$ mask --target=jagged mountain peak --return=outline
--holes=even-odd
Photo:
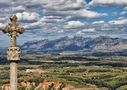
[[[28,51],[26,50],[30,51],[31,50],[38,51],[38,50],[43,52],[44,51],[53,52],[60,51],[58,52],[63,51],[76,51],[91,50],[100,50],[104,51],[102,50],[113,51],[117,51],[127,49],[127,40],[125,39],[117,38],[113,38],[106,36],[101,36],[94,38],[86,38],[81,36],[77,36],[71,37],[66,36],[55,40],[49,40],[47,39],[30,42],[27,42],[22,45],[21,47],[22,49]]]

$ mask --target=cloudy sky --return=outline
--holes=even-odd
[[[9,21],[9,17],[13,14],[17,15],[19,24],[23,25],[26,31],[21,35],[18,38],[18,44],[22,44],[25,42],[34,40],[49,39],[56,39],[60,37],[69,36],[71,37],[76,36],[92,37],[103,36],[109,36],[114,37],[127,38],[127,0],[21,0],[0,0],[0,28],[3,28]],[[8,36],[0,31],[0,47],[7,46],[8,46],[9,42],[9,40]]]

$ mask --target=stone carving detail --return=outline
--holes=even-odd
[[[19,61],[20,59],[20,54],[21,52],[19,47],[9,47],[7,51],[7,57],[9,61]]]
[[[17,17],[18,16],[14,15],[10,17],[10,21],[12,22],[8,23],[8,25],[6,25],[6,27],[2,30],[3,32],[8,34],[11,38],[11,47],[16,47],[17,46],[16,43],[16,39],[18,35],[23,33],[24,32],[24,28],[18,24],[17,23]]]

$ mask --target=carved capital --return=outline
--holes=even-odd
[[[9,47],[7,50],[7,59],[10,61],[19,61],[20,59],[20,54],[21,52],[19,47]]]

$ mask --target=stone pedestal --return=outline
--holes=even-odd
[[[7,51],[7,57],[10,62],[10,90],[17,90],[17,63],[20,59],[20,48],[16,47],[9,47]]]
[[[7,50],[7,59],[11,62],[18,62],[20,59],[20,54],[21,52],[19,47],[9,47]]]

